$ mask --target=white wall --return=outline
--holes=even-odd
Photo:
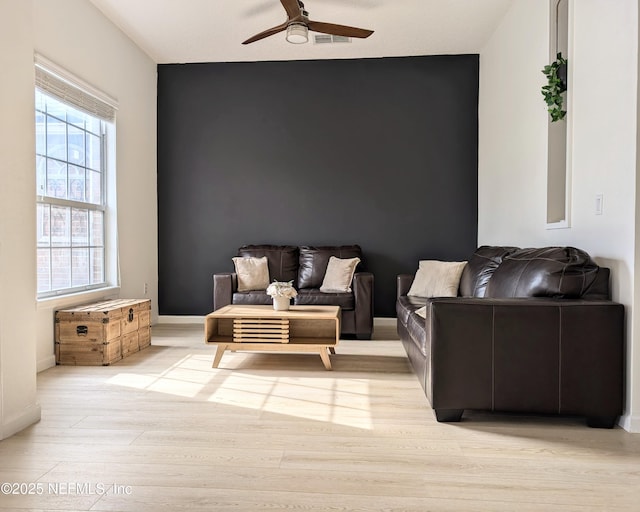
[[[149,283],[146,297],[152,300],[152,321],[157,321],[157,200],[156,177],[156,64],[107,19],[88,0],[33,0],[33,47],[29,49],[31,55],[34,50],[84,81],[118,100],[116,128],[117,138],[117,198],[121,288],[107,295],[94,293],[68,299],[39,302],[37,312],[37,366],[40,371],[54,364],[53,323],[55,309],[108,297],[137,298],[144,297],[144,284]],[[29,201],[23,202],[27,209],[32,208]]]
[[[121,288],[112,291],[112,296],[143,297],[144,282],[150,284],[148,293],[153,305],[153,320],[157,319],[156,99],[156,64],[108,21],[86,0],[0,0],[0,66],[2,73],[0,84],[0,171],[3,177],[0,192],[0,440],[39,420],[41,412],[36,399],[36,371],[55,364],[53,322],[55,308],[101,298],[99,293],[78,296],[71,299],[36,303],[35,216],[34,51],[40,54],[118,100],[117,127],[117,181],[118,233],[120,248]]]
[[[32,59],[32,7],[30,2],[17,2],[10,0],[0,0],[0,67],[3,71],[0,84],[0,168],[2,183],[0,190],[0,440],[40,419],[40,408],[36,401],[35,298],[35,184],[33,64]]]
[[[545,79],[541,70],[548,60],[548,2],[538,0],[517,0],[481,52],[479,122],[479,244],[510,244],[522,246],[571,245],[585,249],[601,264],[611,267],[613,299],[626,305],[627,323],[627,410],[621,421],[626,429],[640,432],[640,358],[637,354],[640,344],[635,327],[634,304],[636,201],[636,176],[638,77],[638,0],[583,0],[570,2],[570,30],[568,123],[574,134],[569,146],[572,182],[570,229],[545,229],[547,144],[547,113],[540,91]],[[595,216],[595,196],[604,193],[604,214]]]
[[[480,53],[479,129],[478,238],[481,243],[528,245],[534,243],[546,218],[546,202],[543,198],[546,190],[546,174],[547,120],[540,89],[544,77],[540,71],[548,59],[546,1],[516,0],[506,14],[501,25]]]

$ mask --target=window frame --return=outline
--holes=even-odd
[[[80,295],[84,296],[119,287],[119,281],[115,189],[115,114],[118,106],[115,100],[75,77],[47,59],[35,54],[36,71],[35,96],[38,92],[75,110],[87,114],[99,122],[99,134],[84,123],[82,130],[85,161],[80,165],[73,161],[67,149],[63,159],[48,154],[46,131],[44,137],[45,147],[36,148],[36,167],[34,171],[38,174],[41,165],[45,166],[45,190],[36,190],[36,207],[38,216],[42,214],[41,206],[68,208],[69,221],[67,242],[57,247],[50,238],[47,245],[39,246],[40,234],[43,230],[38,217],[36,250],[61,248],[69,251],[69,287],[37,291],[37,300],[58,299]],[[59,162],[66,166],[65,180],[66,188],[65,198],[46,194],[46,176],[48,159]],[[73,249],[87,250],[88,282],[73,285]],[[70,187],[69,165],[83,169],[85,186],[82,201],[69,197]],[[71,222],[74,208],[87,212],[87,233],[84,241],[74,243]],[[98,170],[86,160],[87,150],[87,137],[99,136],[100,159]],[[100,174],[100,197],[98,203],[87,195],[87,173],[96,171]],[[99,282],[93,282],[91,264],[93,247],[102,252],[102,277]],[[99,212],[102,216],[102,231],[99,235],[97,245],[91,236],[91,212]],[[56,121],[64,124],[65,149],[69,143],[69,127],[77,127],[65,114],[64,119],[53,116]],[[40,110],[36,103],[33,114],[44,116],[46,126],[48,112]],[[50,284],[53,266],[49,259]],[[52,223],[52,215],[50,210],[47,216]],[[49,238],[53,235],[49,226]],[[34,116],[34,127],[38,120]],[[37,177],[36,183],[43,184]]]

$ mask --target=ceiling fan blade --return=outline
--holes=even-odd
[[[264,31],[251,37],[241,44],[248,44],[265,38],[286,30],[288,22],[282,24]]]
[[[375,31],[365,29],[330,23],[319,22],[308,20],[306,24],[309,30],[332,35],[360,38],[367,38]]]
[[[289,20],[299,17],[301,14],[301,9],[298,0],[280,0],[283,6],[287,13]]]

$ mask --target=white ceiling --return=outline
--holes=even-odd
[[[478,53],[500,21],[513,0],[304,0],[310,19],[375,30],[368,39],[354,39],[349,43],[319,44],[309,43],[301,45],[287,43],[283,32],[245,46],[241,44],[246,38],[287,21],[286,14],[279,0],[90,0],[93,4],[109,18],[157,63],[174,63],[356,58],[446,54]]]

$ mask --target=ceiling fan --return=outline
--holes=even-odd
[[[257,41],[286,30],[287,32],[286,39],[291,43],[306,43],[308,39],[308,30],[326,34],[358,38],[366,38],[372,34],[372,30],[365,29],[330,23],[313,21],[309,19],[309,13],[305,10],[304,5],[301,0],[280,0],[289,18],[282,24],[264,31],[251,37],[241,44],[248,44]]]

